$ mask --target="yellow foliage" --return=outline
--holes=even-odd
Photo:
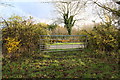
[[[86,31],[83,32],[85,33],[86,32],[86,35],[88,35],[88,41],[89,45],[88,43],[89,48],[92,48],[98,50],[104,51],[108,51],[117,50],[118,48],[118,41],[119,41],[117,37],[118,35],[118,30],[113,26],[108,25],[104,24],[100,24],[102,25],[98,25],[93,28],[93,30],[88,32]],[[105,17],[108,18],[110,17]]]
[[[18,41],[14,38],[7,37],[9,38],[5,39],[7,43],[5,45],[7,49],[8,53],[9,55],[9,53],[13,53],[17,50],[19,49],[20,45],[20,41]]]
[[[34,24],[36,23],[33,24],[32,18],[28,19],[24,18],[17,16],[19,17],[14,16],[16,17],[13,16],[13,17],[7,20],[7,22],[9,25],[9,26],[2,29],[2,33],[3,43],[4,41],[3,45],[3,49],[2,51],[5,56],[9,54],[10,55],[16,57],[14,56],[19,56],[18,54],[20,54],[23,56],[28,55],[35,53],[38,53],[39,48],[40,50],[42,49],[38,46],[42,45],[40,44],[40,40],[38,39],[42,38],[41,39],[43,38],[39,36],[42,35],[48,35],[47,24],[42,23],[38,23]],[[44,46],[47,42],[47,40],[41,42],[44,43]],[[6,23],[5,25],[7,26]],[[17,54],[15,53],[19,53]]]

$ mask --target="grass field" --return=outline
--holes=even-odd
[[[48,45],[61,45],[72,44],[85,44],[82,42],[78,42],[80,43],[59,43],[47,44]]]
[[[49,52],[62,51],[74,51],[79,50],[80,52],[81,48],[70,48],[68,49],[48,49],[46,52],[48,51]]]
[[[90,50],[87,49],[82,51],[63,52],[59,52],[43,53],[20,58],[14,61],[11,61],[7,59],[3,59],[3,78],[37,78],[35,77],[42,78],[104,78],[102,79],[108,78],[107,80],[111,78],[117,78],[119,77],[118,72],[118,65],[116,61],[113,56],[109,56],[103,55],[102,56],[95,53]]]

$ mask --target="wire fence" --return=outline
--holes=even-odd
[[[40,35],[40,51],[48,52],[63,51],[68,51],[73,50],[71,51],[75,50],[79,50],[87,47],[87,36],[85,35]]]

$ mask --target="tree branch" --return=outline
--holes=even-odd
[[[95,4],[102,8],[103,8],[108,11],[114,13],[112,14],[116,15],[120,17],[120,9],[119,11],[114,9],[112,9],[106,6],[96,2],[94,2]]]

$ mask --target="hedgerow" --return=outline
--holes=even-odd
[[[7,55],[7,57],[9,53],[10,54],[9,57],[17,57],[13,54],[26,55],[33,54],[40,49],[40,37],[38,36],[43,35],[47,35],[48,33],[47,29],[45,28],[47,27],[45,27],[40,24],[33,24],[33,23],[32,19],[23,20],[23,18],[18,16],[15,16],[10,18],[5,22],[4,20],[4,23],[3,23],[5,27],[2,29],[3,47],[3,55]],[[45,41],[42,42],[45,43]]]
[[[119,31],[115,26],[104,24],[100,24],[96,26],[92,29],[94,30],[88,31],[84,30],[80,33],[84,34],[88,36],[88,47],[95,50],[105,51],[109,52],[110,51],[116,50],[115,51],[119,49],[119,45],[118,45],[120,41],[119,36]]]

